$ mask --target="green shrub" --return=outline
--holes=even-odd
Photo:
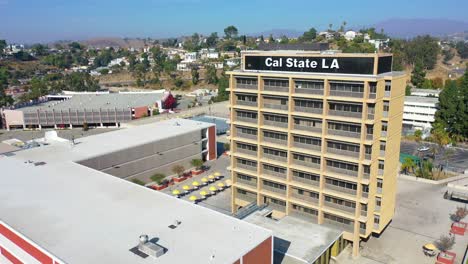
[[[150,179],[158,184],[160,184],[166,176],[166,175],[159,173],[158,173],[154,174],[154,175],[150,177]]]

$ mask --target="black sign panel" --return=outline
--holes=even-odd
[[[392,56],[387,56],[383,57],[379,57],[378,66],[378,74],[389,72],[393,71],[392,70]]]
[[[305,72],[328,73],[351,74],[373,74],[374,64],[374,57],[302,57],[290,56],[292,57],[284,56],[253,56],[245,55],[245,70],[272,71],[295,72]]]

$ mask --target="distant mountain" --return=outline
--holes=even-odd
[[[271,35],[275,38],[279,38],[283,36],[286,36],[290,38],[295,38],[300,36],[305,32],[301,31],[286,29],[273,29],[271,30],[255,33],[246,34],[249,36],[256,37],[258,37],[262,35],[265,37],[263,38],[267,38]]]
[[[444,19],[412,19],[395,18],[393,19],[389,19],[372,25],[378,31],[383,28],[385,33],[392,37],[405,38],[410,38],[414,37],[418,35],[423,35],[428,34],[433,36],[440,37],[446,36],[450,34],[468,31],[468,22],[454,20]]]

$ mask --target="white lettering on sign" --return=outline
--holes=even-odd
[[[290,58],[286,58],[285,61],[285,66],[289,68],[311,68],[315,69],[315,68],[319,67],[319,62],[315,60],[305,59]],[[332,59],[330,64],[330,61],[324,58],[321,61],[320,67],[324,69],[337,69],[341,68],[339,66],[338,59]],[[270,57],[269,57],[265,59],[265,65],[268,67],[283,67],[283,58],[274,59]]]

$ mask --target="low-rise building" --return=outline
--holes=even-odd
[[[169,164],[176,158],[190,157],[188,150],[198,152],[199,158],[207,141],[208,160],[211,154],[215,130],[214,125],[190,120],[177,119],[81,138],[73,142],[50,135],[39,147],[15,152],[14,155],[0,156],[1,180],[0,191],[2,198],[0,202],[0,263],[48,263],[53,264],[72,263],[93,263],[134,264],[155,263],[165,264],[182,263],[222,263],[271,264],[273,255],[273,239],[271,231],[209,209],[130,182],[108,171],[135,169],[144,171],[145,163],[151,170],[157,162]]]
[[[412,89],[411,90],[411,96],[428,97],[439,97],[439,95],[441,91],[440,89],[422,89],[414,88]]]
[[[438,102],[438,98],[432,97],[409,96],[405,96],[403,114],[403,130],[407,131],[421,130],[425,131],[430,130],[435,119],[435,114],[437,110]]]
[[[65,128],[80,127],[85,125],[91,127],[107,127],[120,126],[121,123],[130,121],[130,120],[152,115],[154,110],[158,110],[160,113],[165,111],[174,107],[175,100],[171,93],[164,90],[148,92],[95,93],[89,93],[84,92],[74,93],[68,93],[60,95],[51,95],[33,105],[27,103],[20,105],[15,109],[10,109],[0,110],[0,116],[3,125],[5,129],[18,128],[24,129],[29,128],[41,129],[42,128]]]

